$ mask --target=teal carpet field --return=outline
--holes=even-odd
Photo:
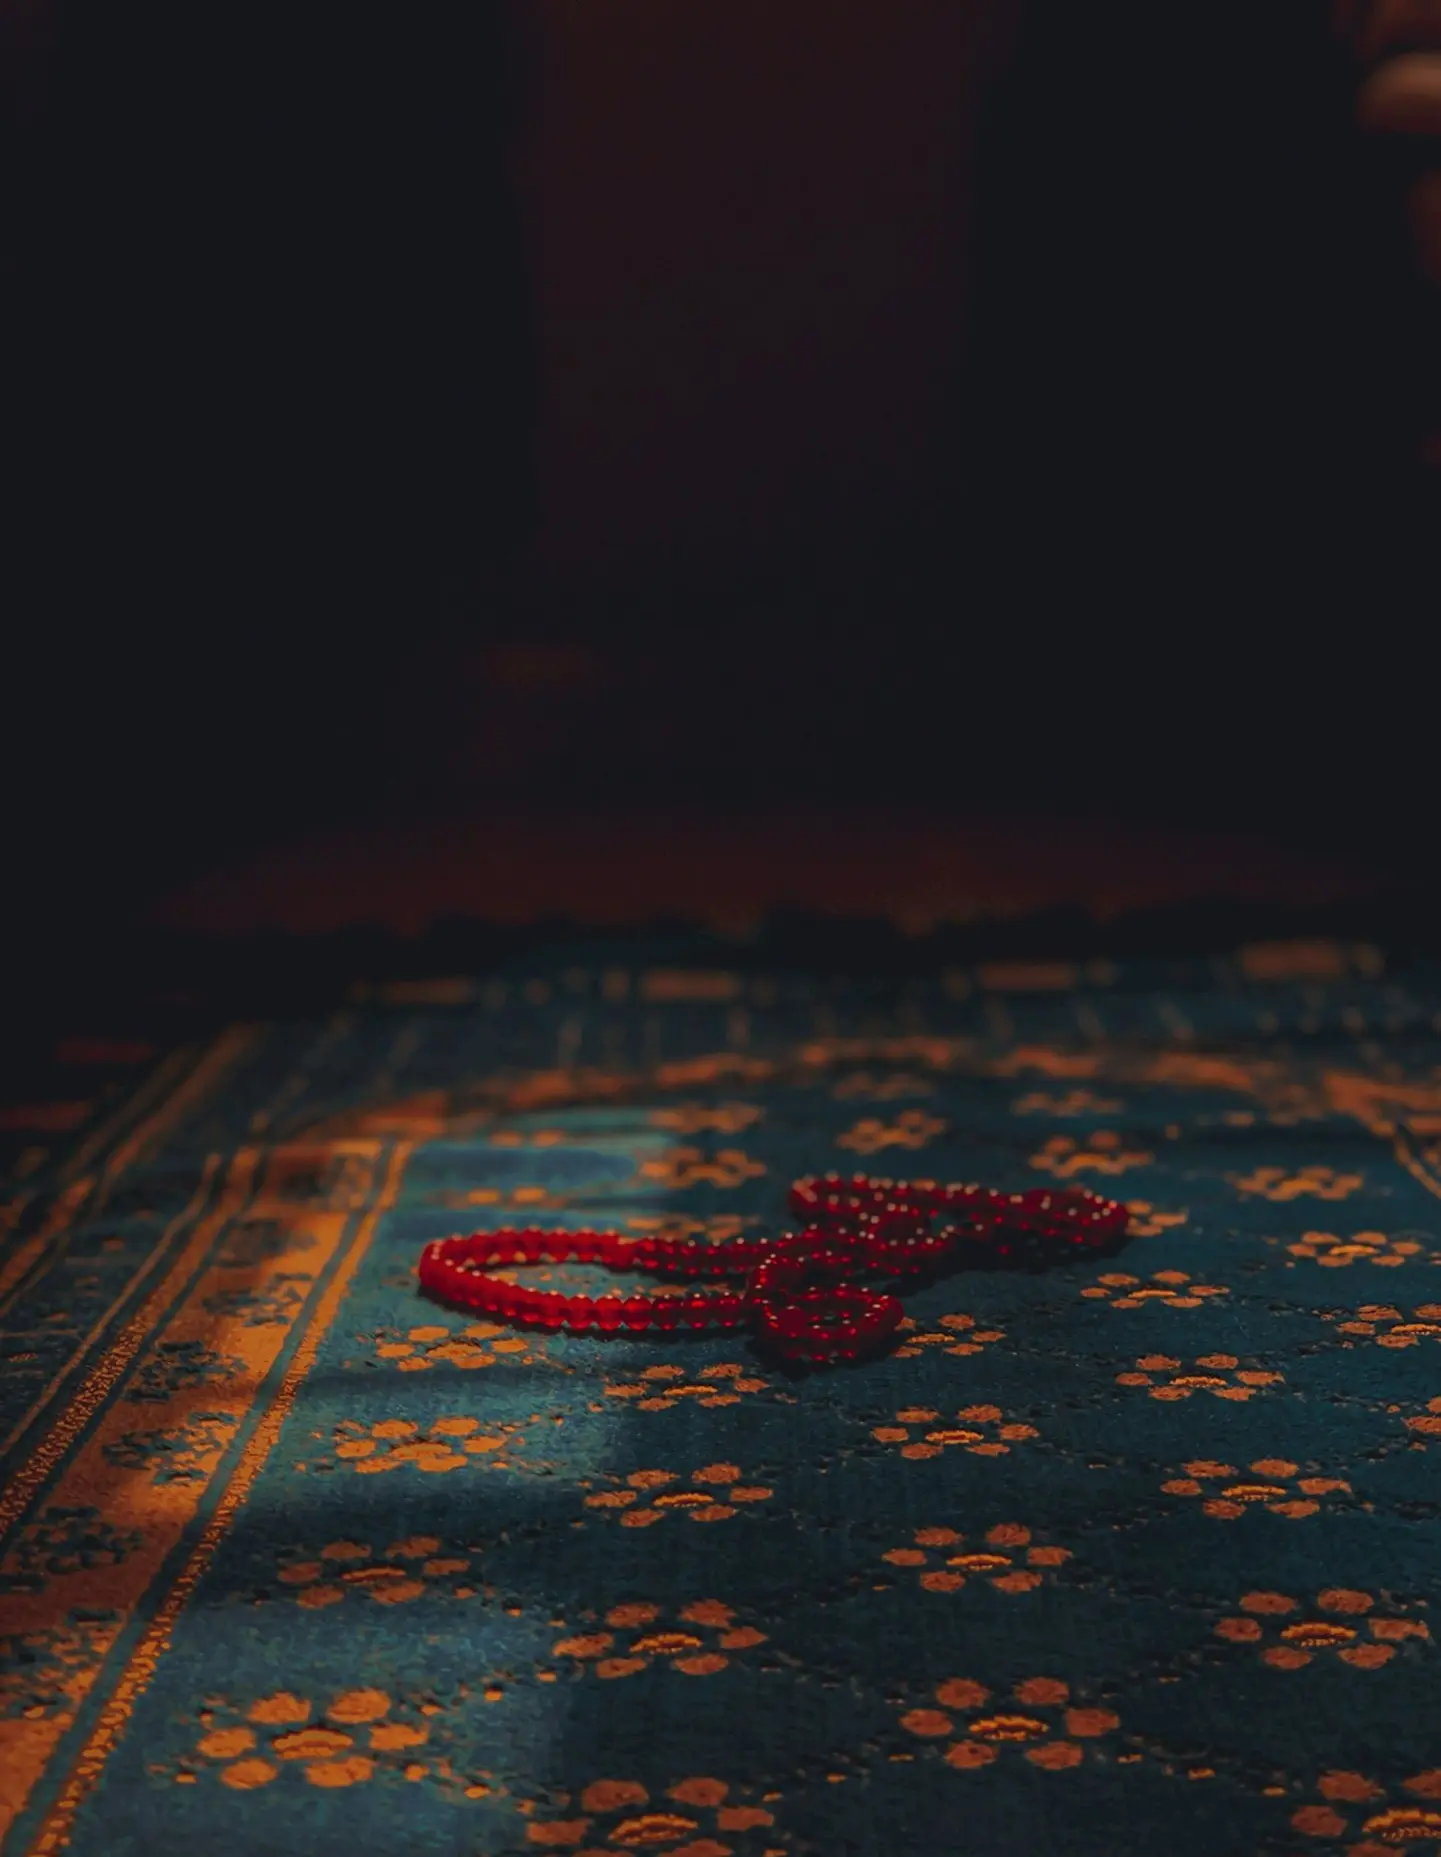
[[[1435,1848],[1441,1824],[1441,971],[1392,971],[1370,947],[1255,946],[1227,960],[959,968],[925,980],[856,982],[557,955],[477,978],[369,988],[324,1020],[249,1023],[145,1061],[93,1111],[38,1106],[7,1181],[0,1283],[0,1847],[8,1857],[286,1856],[655,1852],[660,1857],[1022,1856],[1282,1857]],[[1021,1186],[1080,1183],[1128,1202],[1131,1234],[1118,1255],[1047,1269],[961,1272],[915,1292],[893,1353],[850,1369],[794,1373],[756,1354],[748,1339],[582,1338],[509,1332],[423,1300],[413,1273],[423,1243],[450,1232],[515,1222],[728,1236],[782,1230],[790,1179],[830,1168]]]

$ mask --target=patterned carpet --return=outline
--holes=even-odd
[[[1252,947],[1225,961],[976,966],[890,983],[534,958],[486,978],[373,987],[327,1019],[245,1024],[173,1052],[71,1042],[71,1097],[8,1111],[0,1398],[0,1823],[11,1854],[472,1852],[652,1850],[670,1857],[869,1853],[1361,1853],[1441,1839],[1441,1754],[1431,1613],[1441,1593],[1441,972],[1388,967],[1369,946]],[[1134,1218],[1122,1255],[1048,1270],[963,1273],[913,1293],[895,1352],[852,1370],[794,1374],[731,1339],[610,1340],[512,1334],[422,1301],[412,1267],[429,1237],[515,1219],[725,1236],[777,1227],[791,1177],[832,1167],[1023,1185],[1076,1181],[1125,1198]]]

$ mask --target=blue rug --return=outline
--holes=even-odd
[[[479,979],[370,988],[326,1021],[249,1024],[152,1060],[136,1087],[30,1141],[11,1168],[1,1267],[0,1820],[5,1856],[397,1852],[774,1857],[795,1853],[1358,1854],[1441,1840],[1441,1754],[1433,1616],[1441,1585],[1441,975],[1389,972],[1371,948],[1255,947],[1229,961],[992,967],[872,984],[556,957]],[[513,1221],[727,1236],[781,1229],[790,1179],[833,1168],[1021,1186],[1082,1183],[1129,1203],[1132,1233],[1121,1255],[1052,1269],[963,1272],[914,1293],[896,1350],[854,1369],[793,1373],[757,1355],[746,1338],[599,1339],[516,1334],[423,1301],[412,1272],[428,1238]],[[597,1281],[570,1267],[526,1280]]]

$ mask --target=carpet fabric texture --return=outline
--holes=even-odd
[[[478,978],[370,987],[325,1020],[246,1024],[170,1053],[71,1041],[72,1097],[5,1112],[9,1164],[0,1270],[0,1847],[8,1857],[187,1853],[664,1853],[666,1857],[863,1853],[1378,1853],[1441,1838],[1441,1730],[1435,1705],[1441,1564],[1441,971],[1390,971],[1370,947],[1254,947],[1226,960],[979,967],[876,983],[558,954]],[[909,1294],[899,1346],[868,1365],[803,1374],[758,1356],[747,1338],[599,1338],[515,1333],[422,1300],[413,1267],[428,1238],[510,1222],[728,1236],[781,1230],[790,1179],[831,1169],[991,1183],[1088,1185],[1129,1203],[1132,1233],[1118,1255],[1050,1268],[961,1272]],[[530,1269],[525,1281],[603,1287],[592,1271]]]

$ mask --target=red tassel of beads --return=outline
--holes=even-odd
[[[800,1233],[766,1241],[738,1239],[713,1247],[691,1239],[627,1238],[614,1231],[565,1232],[510,1228],[432,1241],[422,1252],[418,1273],[423,1289],[442,1300],[508,1322],[555,1332],[615,1334],[754,1328],[759,1339],[789,1357],[813,1363],[856,1359],[886,1344],[904,1317],[899,1297],[865,1287],[863,1279],[923,1277],[968,1258],[1084,1252],[1106,1248],[1124,1236],[1129,1214],[1124,1206],[1083,1189],[1039,1189],[1008,1195],[971,1185],[827,1175],[795,1181],[789,1195],[791,1211],[806,1224]],[[571,1262],[691,1280],[744,1279],[742,1288],[664,1296],[572,1296],[518,1287],[488,1274],[496,1267]]]

